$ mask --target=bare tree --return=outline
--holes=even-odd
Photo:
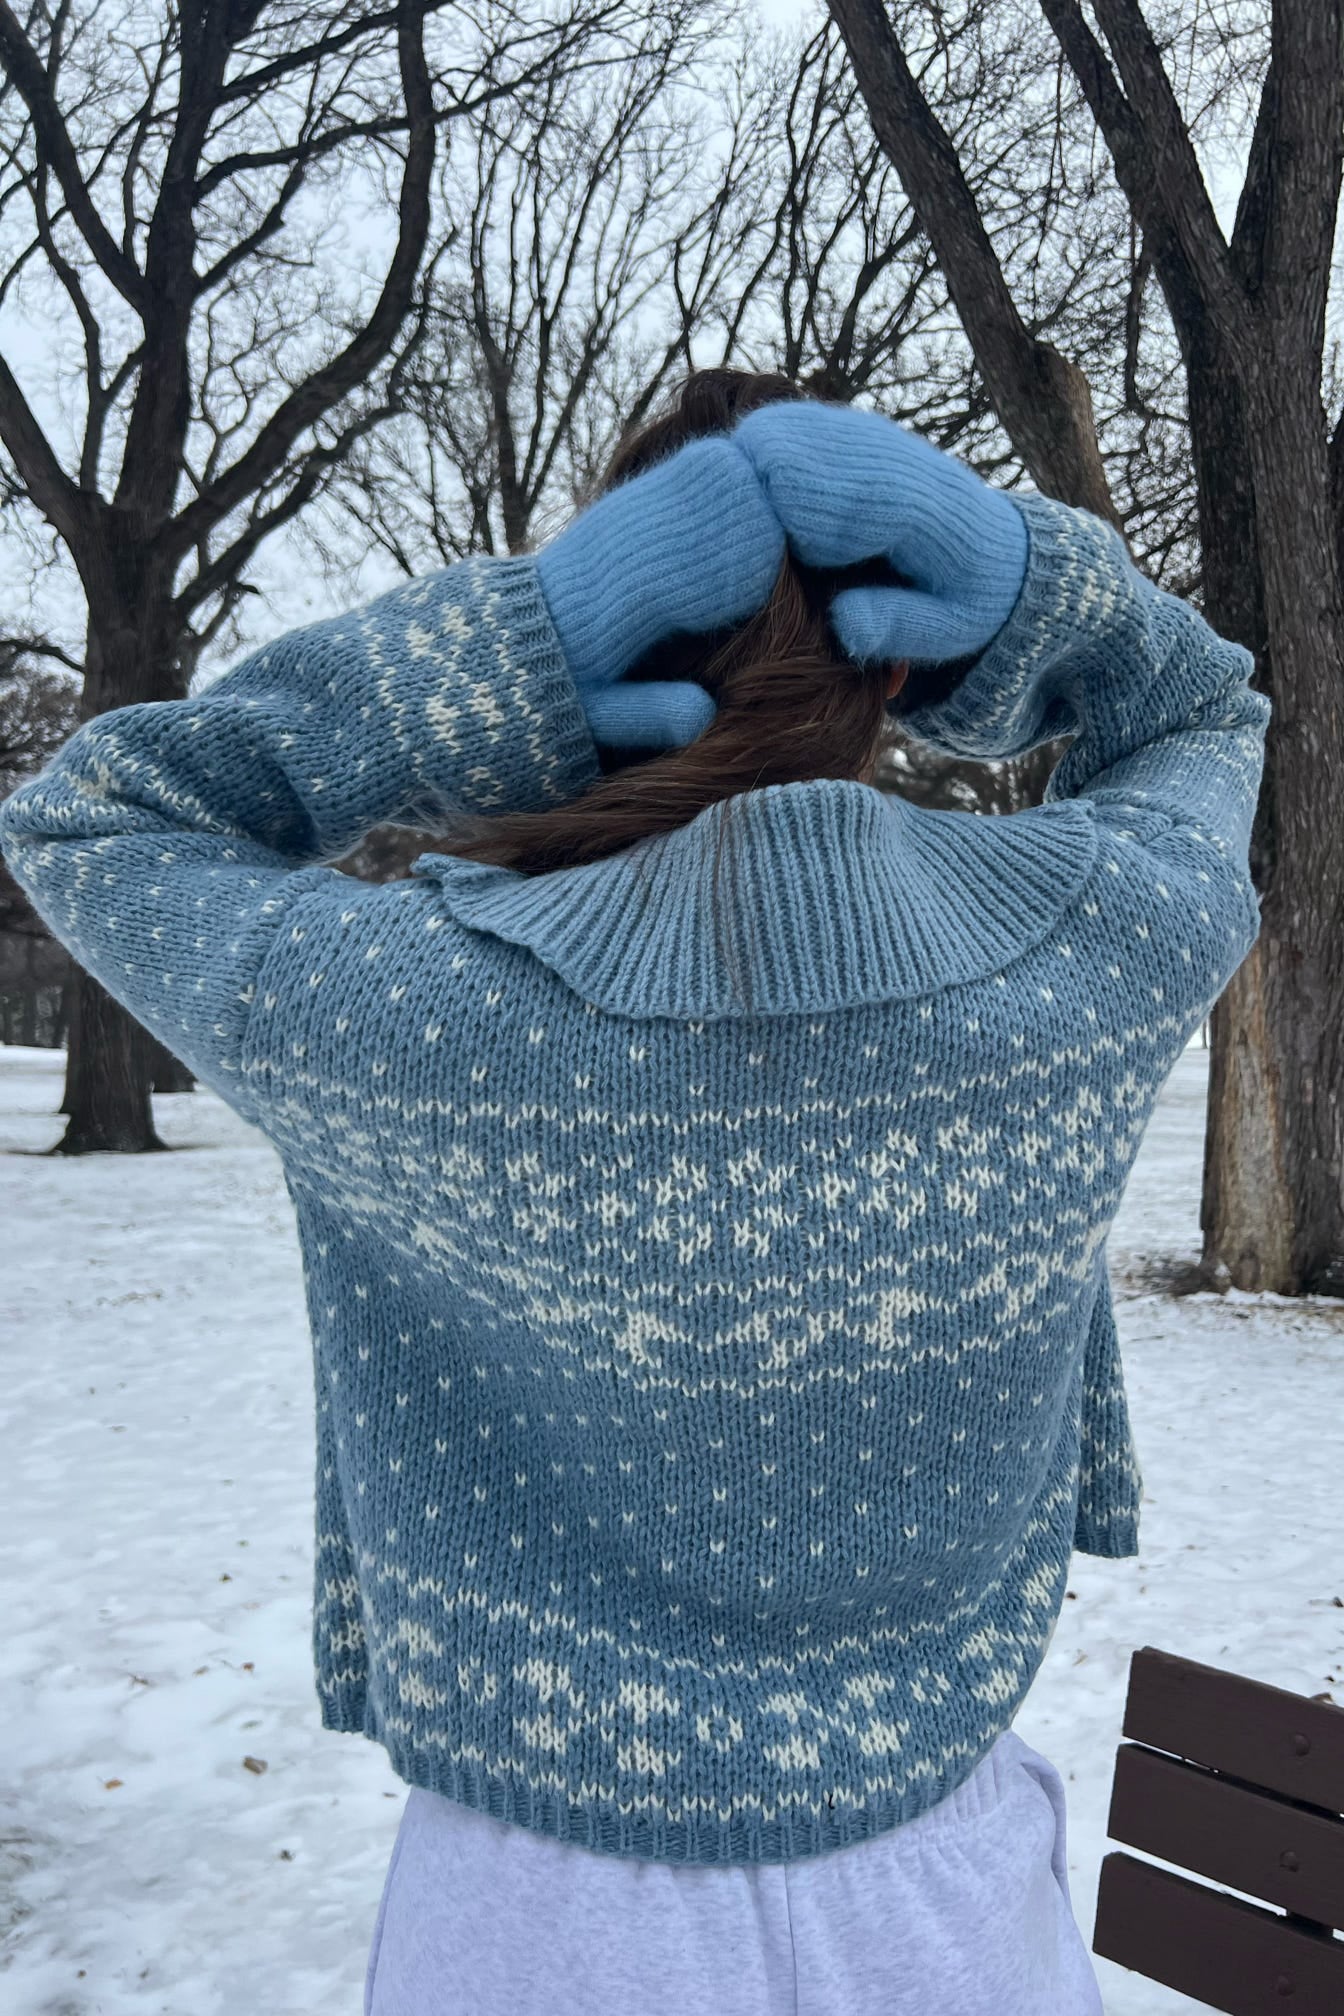
[[[650,41],[615,72],[555,77],[528,97],[486,104],[462,122],[441,172],[441,207],[462,225],[427,294],[422,343],[402,382],[402,422],[363,444],[343,470],[338,495],[363,544],[379,548],[402,571],[479,552],[522,552],[532,543],[534,518],[556,492],[571,486],[575,459],[611,433],[613,380],[622,378],[671,261],[684,257],[694,231],[709,251],[722,251],[713,192],[693,226],[683,195],[698,172],[693,79],[717,57],[727,16],[703,7],[680,23],[681,33]],[[704,310],[698,299],[684,303],[683,332]]]
[[[395,0],[381,9],[335,0],[301,11],[250,0],[169,0],[114,21],[92,0],[35,8],[24,23],[0,0],[0,65],[9,88],[0,101],[0,300],[53,329],[56,296],[79,346],[80,434],[64,454],[8,362],[0,358],[0,435],[6,503],[46,522],[74,564],[87,602],[82,714],[184,694],[200,651],[232,621],[259,546],[318,497],[353,445],[391,411],[423,326],[424,278],[454,227],[432,213],[437,128],[546,84],[558,71],[621,62],[643,41],[680,30],[691,1],[566,0],[522,14],[507,0],[467,8],[434,0]],[[154,1148],[149,1036],[86,975],[71,1030],[64,1151]],[[348,245],[362,200],[371,238],[387,242],[378,275]]]
[[[1329,424],[1322,397],[1326,304],[1339,200],[1344,112],[1344,0],[1273,0],[1270,22],[1229,0],[1218,10],[1162,19],[1162,40],[1136,0],[1095,0],[1096,32],[1078,0],[1039,0],[1061,67],[1102,137],[1139,246],[1135,278],[1160,288],[1180,350],[1198,512],[1203,606],[1217,629],[1251,648],[1276,707],[1253,853],[1264,918],[1261,940],[1214,1012],[1203,1222],[1206,1278],[1250,1289],[1344,1294],[1344,820],[1344,591],[1341,584],[1344,422]],[[920,21],[889,17],[881,0],[831,0],[879,139],[898,168],[942,263],[1002,422],[1039,487],[1104,515],[1117,516],[1092,439],[1088,385],[1073,359],[1045,353],[1024,319],[933,98],[919,87],[906,54]],[[1198,122],[1238,84],[1253,112],[1247,170],[1230,238],[1222,232],[1195,153]]]
[[[73,732],[79,713],[78,667],[69,663],[60,645],[38,634],[0,636],[0,798],[39,770]],[[63,1009],[70,965],[65,949],[54,943],[4,862],[0,859],[0,1025],[6,1041],[37,1044]]]
[[[23,779],[36,773],[71,734],[78,721],[78,666],[53,639],[27,634],[0,636],[0,796],[6,795]]]
[[[683,368],[717,362],[781,371],[820,396],[869,399],[997,466],[1005,456],[988,401],[971,383],[974,368],[928,245],[891,167],[855,112],[859,97],[832,24],[804,36],[702,35],[646,54],[615,74],[503,106],[491,104],[460,127],[443,174],[443,207],[469,221],[436,272],[420,346],[402,381],[405,413],[352,452],[332,493],[349,525],[317,513],[304,530],[335,573],[375,549],[402,572],[475,552],[524,551],[589,492],[623,430],[637,426]],[[1015,780],[908,748],[884,772],[884,785],[917,796],[1000,809],[1015,801]],[[403,831],[369,834],[345,865],[377,879],[405,871],[424,840]]]
[[[647,51],[618,74],[485,109],[459,132],[443,171],[443,207],[465,220],[459,241],[436,270],[420,347],[402,382],[405,422],[382,430],[348,459],[337,492],[365,547],[378,546],[399,570],[472,552],[525,551],[555,515],[586,495],[622,431],[640,424],[678,370],[714,360],[780,370],[829,396],[871,395],[933,412],[915,354],[921,333],[945,315],[946,297],[927,247],[892,173],[873,143],[858,157],[847,103],[856,97],[830,24],[804,48],[743,38],[735,49],[706,27],[682,46]]]

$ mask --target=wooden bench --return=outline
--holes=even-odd
[[[1109,1837],[1211,1881],[1204,1884],[1125,1852],[1109,1853],[1102,1863],[1093,1952],[1231,2016],[1344,2016],[1344,1942],[1333,1936],[1344,1919],[1344,1709],[1148,1648],[1132,1658],[1122,1744],[1118,1750],[1108,1826]]]

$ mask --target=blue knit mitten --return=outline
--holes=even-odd
[[[790,548],[803,564],[828,569],[884,558],[911,586],[849,588],[837,594],[831,606],[831,623],[846,654],[856,660],[904,660],[932,666],[981,654],[1010,616],[1023,585],[1029,549],[1025,520],[1009,495],[988,485],[965,465],[889,418],[867,411],[809,401],[776,403],[753,411],[737,424],[731,437],[749,459],[784,526]]]
[[[746,457],[728,438],[719,436],[691,441],[661,463],[624,481],[583,511],[536,556],[540,585],[595,742],[614,748],[684,746],[707,728],[716,711],[712,697],[696,682],[623,681],[622,675],[655,644],[674,634],[707,632],[739,622],[765,606],[786,554],[785,534]]]

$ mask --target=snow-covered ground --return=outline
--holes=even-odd
[[[404,1790],[374,1745],[320,1731],[309,1663],[311,1366],[292,1213],[273,1151],[208,1093],[156,1100],[161,1136],[181,1152],[145,1157],[44,1158],[59,1134],[60,1054],[0,1047],[0,1222],[7,1232],[0,1284],[0,1676],[0,2008],[14,2016],[357,2016],[367,1945]],[[1146,1643],[1344,1702],[1344,1587],[1340,1481],[1344,1474],[1344,1310],[1231,1297],[1168,1300],[1142,1290],[1151,1265],[1194,1257],[1206,1058],[1192,1048],[1163,1096],[1111,1245],[1132,1404],[1147,1487],[1143,1556],[1118,1565],[1080,1557],[1051,1650],[1017,1727],[1060,1766],[1069,1784],[1074,1907],[1089,1940],[1130,1653]],[[1198,2005],[1099,1962],[1108,2016],[1176,2016]]]

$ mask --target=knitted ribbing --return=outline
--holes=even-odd
[[[1009,820],[922,810],[854,780],[818,779],[804,785],[766,786],[715,806],[659,841],[558,875],[536,877],[435,852],[419,857],[412,872],[436,880],[454,917],[531,949],[592,1003],[631,1016],[715,1017],[743,1012],[784,1013],[892,1001],[998,971],[1045,935],[1064,903],[1086,880],[1098,851],[1095,820],[1082,803],[1051,805]],[[738,962],[728,965],[718,915],[728,910],[730,876],[742,892],[731,925]],[[731,837],[721,869],[717,829],[727,816]]]
[[[603,1851],[705,1862],[783,1860],[871,1836],[937,1804],[1010,1724],[1050,1642],[1073,1550],[1135,1551],[1138,1487],[1103,1246],[1158,1089],[1257,930],[1245,855],[1267,707],[1246,685],[1251,661],[1134,574],[1117,537],[1091,518],[1033,499],[1029,577],[1008,630],[926,730],[946,747],[1015,748],[1067,724],[1080,731],[1045,810],[990,822],[885,807],[869,786],[828,779],[748,795],[731,924],[771,1005],[747,1014],[717,968],[713,921],[686,828],[646,853],[529,882],[427,854],[410,880],[375,888],[319,865],[385,817],[557,801],[594,775],[595,757],[529,561],[470,562],[272,646],[200,696],[92,720],[0,812],[6,856],[48,923],[100,979],[277,1145],[297,1218],[312,1335],[317,1408],[315,1654],[324,1721],[378,1739],[405,1779]],[[623,995],[614,942],[641,978]]]

